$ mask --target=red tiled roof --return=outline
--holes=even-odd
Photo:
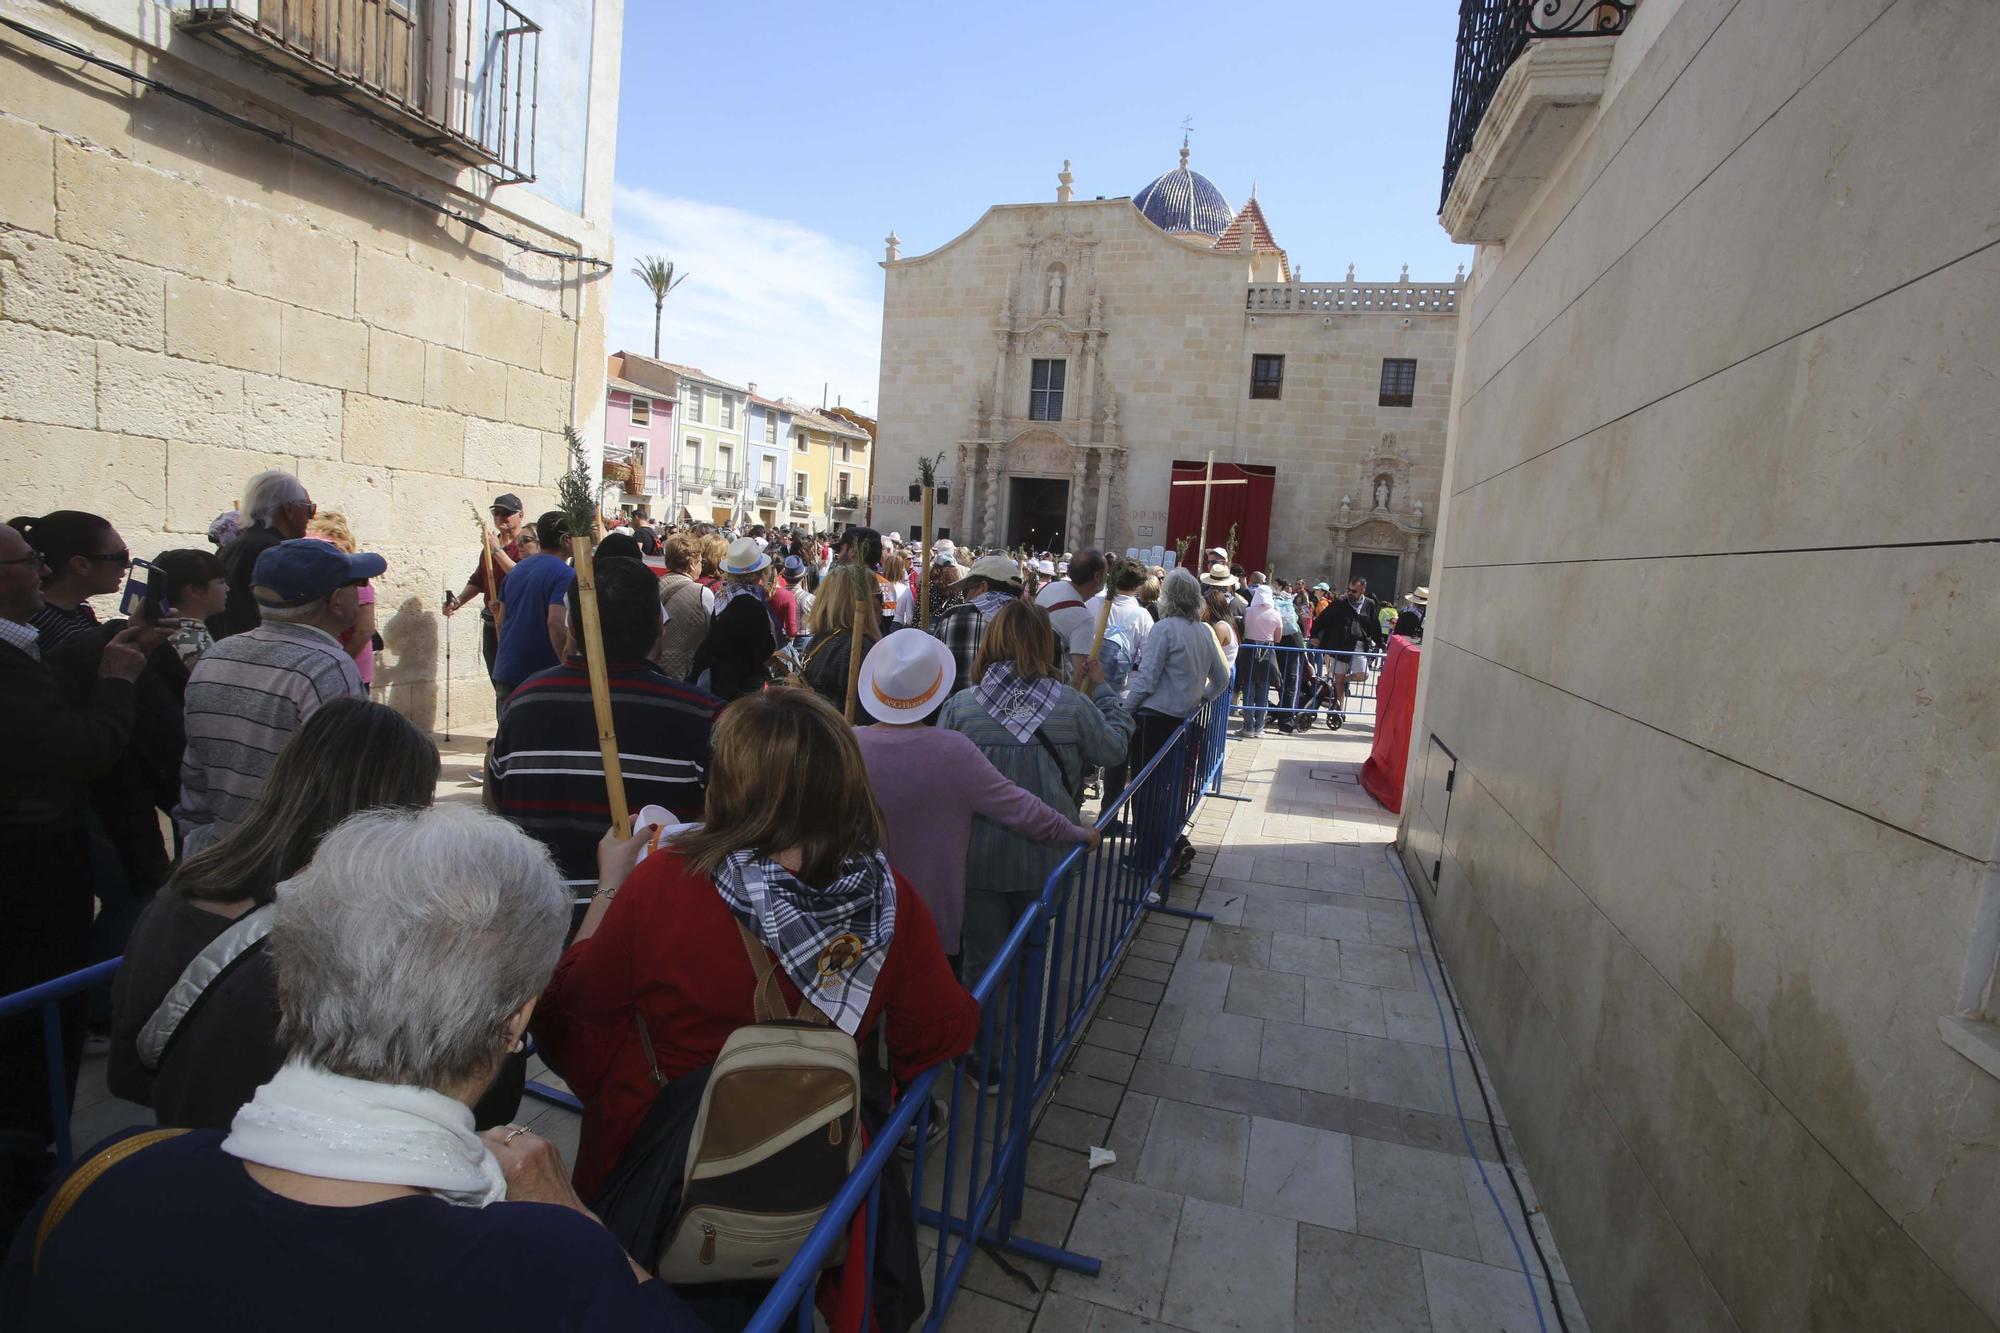
[[[1252,242],[1251,250],[1258,253],[1274,253],[1284,257],[1285,252],[1275,239],[1254,195],[1238,213],[1215,242],[1214,248],[1219,251],[1240,251],[1243,232],[1248,229]],[[1284,267],[1289,270],[1288,259]]]

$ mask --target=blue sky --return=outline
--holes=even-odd
[[[893,227],[909,256],[936,248],[969,227],[990,204],[1052,199],[1062,159],[1071,159],[1080,197],[1131,195],[1176,163],[1183,117],[1193,120],[1192,163],[1240,207],[1254,184],[1275,235],[1307,279],[1342,277],[1351,261],[1361,279],[1448,279],[1472,251],[1452,245],[1435,221],[1456,24],[1454,0],[1181,5],[889,3],[865,6],[792,3],[672,4],[627,0],[619,138],[611,346],[651,347],[652,300],[628,271],[637,256],[662,252],[691,276],[669,300],[662,354],[769,393],[818,401],[822,391],[872,411],[879,354],[882,240]]]

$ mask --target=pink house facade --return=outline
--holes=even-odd
[[[604,420],[604,456],[606,463],[637,461],[643,478],[640,495],[627,492],[619,503],[656,517],[664,517],[668,490],[666,473],[673,463],[673,416],[679,393],[678,376],[666,365],[636,353],[618,352],[607,357],[607,408]]]

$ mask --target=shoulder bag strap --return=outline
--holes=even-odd
[[[777,976],[778,968],[760,939],[732,915],[756,979],[754,1010],[755,1021],[760,1023],[771,1022],[786,1017],[799,1021],[822,1026],[828,1025],[826,1017],[803,993],[799,1007],[793,1012],[785,1002]]]
[[[76,1203],[86,1189],[112,1167],[148,1147],[189,1132],[181,1127],[143,1132],[119,1141],[82,1163],[68,1176],[50,1201],[37,1228],[32,1255],[31,1272],[38,1272],[41,1252],[51,1233]]]
[[[268,904],[245,913],[213,939],[189,962],[136,1037],[137,1057],[147,1070],[158,1071],[171,1045],[218,982],[264,945],[271,929],[272,913]]]
[[[657,1088],[666,1088],[668,1081],[659,1068],[655,1050],[643,1016],[635,1005],[634,1016],[643,1054],[648,1066],[650,1077]]]
[[[1080,806],[1082,801],[1082,794],[1072,782],[1067,767],[1058,749],[1039,727],[1032,735],[1056,765],[1065,792],[1071,795],[1073,801]]]

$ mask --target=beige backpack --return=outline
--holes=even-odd
[[[856,1041],[836,1027],[805,997],[796,1013],[787,1013],[774,962],[759,940],[738,922],[738,929],[756,977],[755,1021],[732,1032],[713,1065],[699,1107],[687,1154],[679,1213],[662,1246],[655,1272],[675,1285],[776,1278],[790,1262],[859,1159],[861,1084]],[[829,1255],[830,1265],[844,1258],[844,1242]]]

